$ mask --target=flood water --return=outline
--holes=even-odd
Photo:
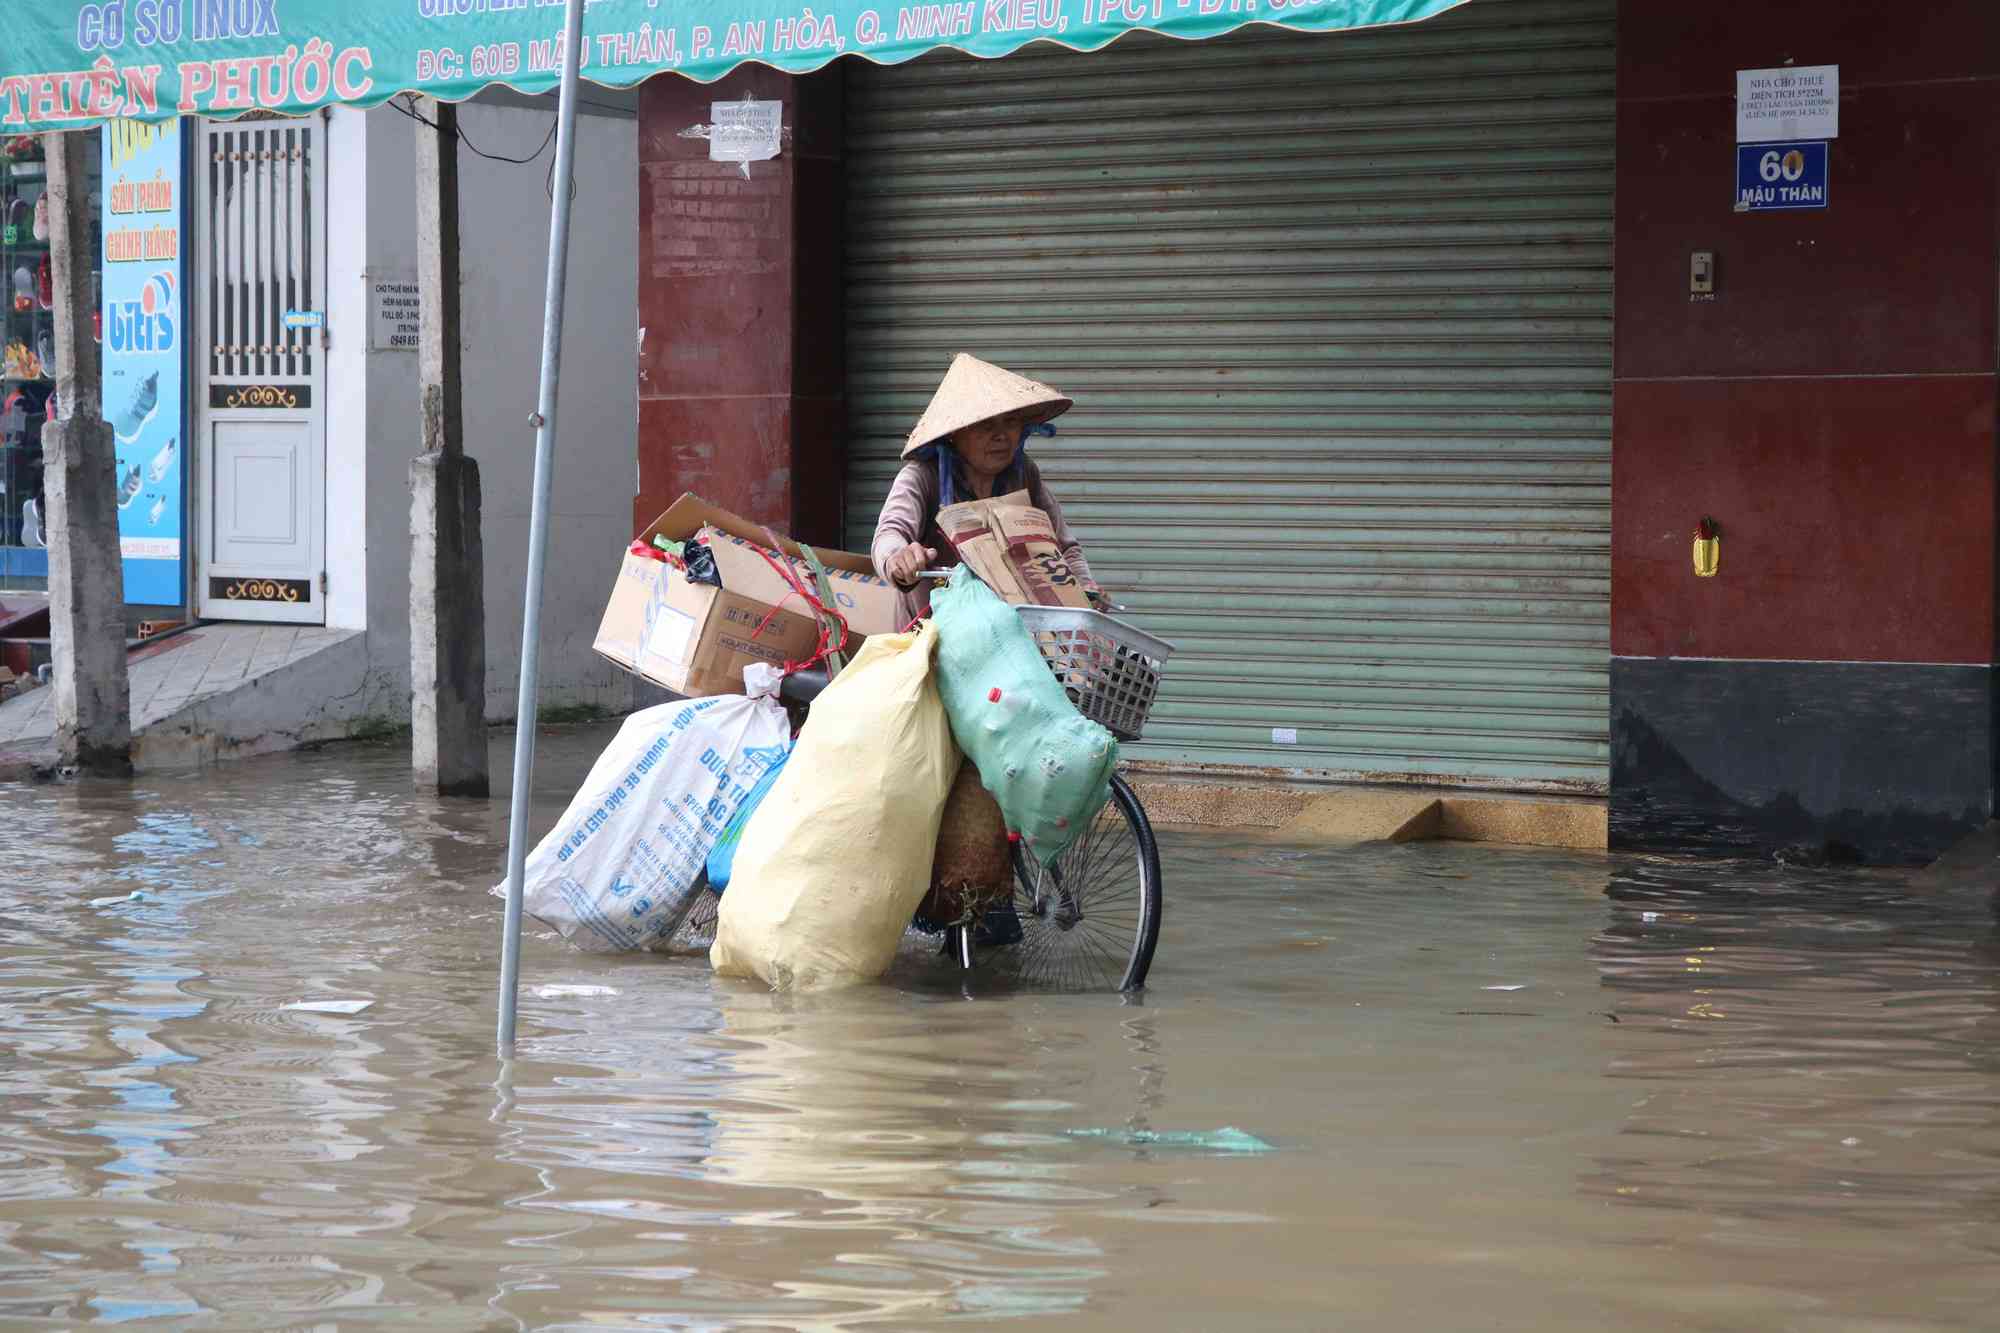
[[[712,979],[703,959],[584,957],[539,929],[526,942],[518,1057],[504,1070],[492,1054],[505,806],[414,799],[395,749],[344,748],[123,785],[0,790],[0,1326],[831,1329],[1022,1323],[1058,1328],[1918,1330],[2000,1326],[2000,931],[1985,893],[1920,891],[1902,874],[1667,862],[1445,845],[1303,850],[1235,834],[1166,837],[1167,922],[1144,1002],[973,987],[913,952],[881,987],[794,999]],[[544,740],[539,821],[545,828],[609,732],[585,730]],[[1147,1145],[1125,1135],[1230,1128],[1269,1142],[1268,1154]],[[352,1017],[286,1009],[321,999],[373,1001]]]

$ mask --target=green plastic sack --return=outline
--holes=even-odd
[[[1088,826],[1109,799],[1109,783],[1118,759],[1118,743],[1108,730],[1082,716],[1068,698],[1013,609],[962,565],[946,585],[933,591],[931,605],[939,632],[938,681],[953,735],[1005,815],[1009,829],[1020,834],[1032,856],[1044,865],[1055,860]]]

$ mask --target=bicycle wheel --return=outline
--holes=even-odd
[[[1156,842],[1142,806],[1122,777],[1112,776],[1111,799],[1084,833],[1048,867],[1038,865],[1016,844],[1013,854],[1015,878],[1013,909],[1020,937],[1003,950],[1014,973],[1030,983],[1065,990],[1117,989],[1130,992],[1143,987],[1156,948],[1162,915],[1161,872]],[[1011,923],[995,922],[989,913],[989,929]]]

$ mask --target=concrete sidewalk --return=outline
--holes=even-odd
[[[1267,829],[1283,839],[1312,844],[1444,840],[1603,850],[1608,840],[1607,808],[1602,798],[1534,795],[1455,788],[1427,788],[1383,785],[1310,787],[1276,783],[1226,782],[1159,773],[1133,774],[1133,783],[1155,824],[1202,827]]]
[[[135,769],[189,767],[231,756],[273,751],[348,734],[353,717],[342,701],[360,695],[367,666],[362,631],[274,625],[210,624],[187,630],[132,652],[130,660]],[[0,702],[0,778],[19,779],[50,771],[56,763],[54,691],[46,686]]]

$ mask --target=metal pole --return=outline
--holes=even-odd
[[[538,712],[539,630],[559,384],[574,163],[576,112],[585,0],[567,0],[547,274],[544,328],[538,406],[533,421],[537,432],[512,785],[506,902],[497,1040],[501,1056],[511,1056],[515,1035],[524,870],[528,847],[528,816]]]

